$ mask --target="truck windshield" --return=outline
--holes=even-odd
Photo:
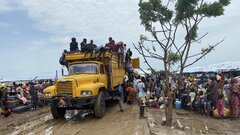
[[[98,73],[97,68],[98,67],[97,64],[91,64],[93,63],[89,64],[91,63],[87,64],[86,63],[82,64],[78,64],[70,65],[69,68],[69,75],[80,74],[96,74]]]

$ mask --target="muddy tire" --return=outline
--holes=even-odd
[[[101,91],[100,91],[96,99],[94,106],[94,113],[95,117],[100,118],[102,118],[105,114],[106,105],[105,104],[105,97],[103,92]]]
[[[66,109],[55,107],[51,107],[51,112],[53,117],[56,119],[64,118],[65,112],[66,114]]]

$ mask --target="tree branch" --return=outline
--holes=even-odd
[[[202,36],[199,38],[191,42],[192,43],[197,42],[204,38],[208,33],[209,32],[206,33]]]
[[[157,74],[155,71],[148,62],[144,53],[143,49],[141,48],[141,44],[139,43],[141,49],[139,50],[134,43],[133,44],[135,48],[136,50],[137,48],[137,50],[143,57],[145,62],[152,71]]]
[[[139,54],[147,58],[153,58],[157,59],[162,60],[162,57],[160,56],[146,55],[143,50],[142,48],[144,48],[145,50],[145,47],[144,46],[139,44],[140,45],[140,49],[136,47],[136,46],[134,43],[134,47],[138,52]],[[148,50],[146,50],[146,51],[147,51]],[[157,55],[157,54],[156,53],[156,55]]]
[[[184,66],[184,68],[188,67],[194,64],[200,60],[209,53],[217,46],[224,41],[226,37],[225,38],[218,42],[214,45],[209,48],[209,50],[205,51],[207,52],[202,53],[202,55],[195,60],[193,62],[189,64]]]

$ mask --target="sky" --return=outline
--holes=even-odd
[[[76,37],[79,44],[83,38],[87,38],[89,42],[92,38],[95,44],[100,45],[104,45],[110,36],[116,41],[124,41],[133,52],[133,57],[140,57],[131,43],[137,43],[141,34],[147,34],[141,24],[138,11],[138,0],[64,0],[0,0],[0,56],[1,60],[0,73],[0,79],[7,80],[32,79],[37,76],[40,78],[54,78],[56,70],[60,71],[62,67],[59,63],[59,58],[64,49],[69,49],[69,45],[71,37]],[[239,36],[240,32],[240,13],[240,0],[232,0],[231,4],[225,9],[225,15],[217,18],[210,18],[203,21],[200,26],[200,34],[209,33],[203,40],[200,45],[195,48],[192,52],[196,52],[203,46],[215,43],[226,37],[223,43],[216,48],[213,52],[197,63],[193,67],[232,61],[239,61],[240,40]],[[162,65],[161,61],[149,60],[155,69],[162,70]],[[149,69],[141,59],[141,66],[144,70]]]

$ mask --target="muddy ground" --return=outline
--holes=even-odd
[[[99,119],[94,118],[92,114],[88,114],[88,112],[74,114],[77,112],[71,111],[67,112],[66,118],[68,119],[56,120],[52,118],[49,107],[40,108],[36,110],[27,112],[20,114],[14,114],[7,118],[0,117],[0,127],[1,135],[9,134],[14,135],[30,135],[34,134],[45,135],[75,135],[79,134],[84,135],[105,135],[103,134],[110,135],[149,135],[149,130],[145,119],[139,119],[138,113],[138,108],[136,105],[130,106],[125,106],[126,110],[123,112],[120,111],[118,104],[112,104],[107,107],[106,114],[103,118]]]
[[[92,114],[87,111],[84,112],[68,111],[66,115],[66,119],[58,120],[53,119],[50,112],[50,107],[47,106],[33,111],[29,111],[21,114],[14,114],[7,118],[3,118],[3,116],[0,116],[0,135],[30,135],[34,134],[45,135],[75,135],[79,134],[84,135],[173,135],[177,134],[184,135],[206,134],[217,135],[236,135],[240,133],[240,120],[235,121],[231,121],[228,119],[221,120],[208,117],[192,113],[187,111],[181,110],[174,110],[173,117],[174,117],[173,126],[171,127],[161,126],[161,120],[164,115],[164,110],[162,109],[147,108],[146,112],[147,118],[145,119],[139,119],[138,113],[139,109],[137,105],[125,105],[126,109],[125,112],[121,112],[117,103],[113,104],[108,104],[106,115],[102,119],[98,119],[94,118]]]
[[[175,134],[182,135],[194,135],[198,134],[223,135],[240,135],[240,120],[231,121],[230,119],[217,119],[203,115],[197,114],[184,110],[178,110],[174,109],[173,114],[173,123],[171,127],[167,127],[162,125],[162,117],[164,117],[165,113],[164,114],[164,109],[158,109],[148,108],[147,111],[148,116],[147,121],[150,130],[150,134],[153,135],[177,135]]]

